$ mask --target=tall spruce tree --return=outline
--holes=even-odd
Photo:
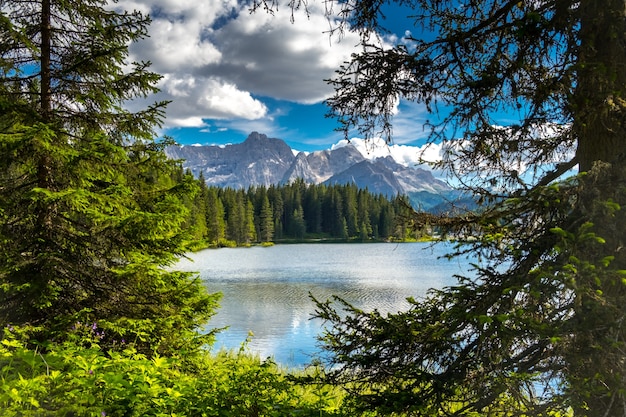
[[[351,314],[344,318],[328,303],[320,304],[319,314],[333,324],[326,337],[328,349],[334,354],[333,376],[348,387],[363,408],[422,415],[468,415],[472,412],[497,415],[546,415],[571,410],[575,416],[626,416],[626,405],[626,173],[626,2],[622,0],[538,0],[416,0],[402,1],[348,0],[327,8],[343,17],[336,31],[351,30],[361,33],[363,50],[343,65],[331,83],[337,91],[328,103],[347,131],[356,127],[365,137],[392,137],[393,114],[399,97],[425,104],[430,111],[444,116],[433,128],[431,141],[443,141],[447,152],[441,166],[448,169],[483,203],[483,211],[444,218],[416,212],[415,224],[431,224],[463,235],[474,234],[477,239],[459,247],[456,254],[471,253],[482,259],[473,276],[459,278],[458,285],[433,292],[407,311],[385,317],[349,308]],[[416,28],[415,35],[392,47],[378,41],[377,34],[384,32],[386,6],[403,6]],[[255,6],[275,7],[276,3],[260,1]],[[571,170],[578,167],[578,175],[572,177]]]
[[[272,242],[274,233],[273,210],[270,204],[267,194],[263,187],[263,191],[260,196],[261,202],[259,217],[259,234],[258,234],[260,242]]]
[[[128,63],[128,45],[146,35],[149,19],[138,12],[115,12],[104,0],[36,0],[14,1],[0,0],[0,250],[0,324],[31,324],[44,329],[40,337],[57,337],[78,319],[91,319],[108,334],[103,343],[119,340],[135,341],[146,351],[172,352],[185,342],[182,334],[195,335],[195,329],[212,315],[216,299],[206,293],[201,283],[184,273],[163,269],[185,250],[185,236],[182,226],[189,213],[182,202],[198,190],[190,175],[184,175],[178,165],[164,157],[165,142],[156,142],[154,129],[162,123],[165,103],[157,103],[139,112],[129,112],[123,102],[155,92],[159,76],[148,69],[149,63]]]

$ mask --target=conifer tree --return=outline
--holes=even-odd
[[[331,82],[337,93],[327,102],[347,133],[355,127],[363,136],[392,138],[393,116],[400,98],[423,103],[429,111],[444,118],[432,126],[431,142],[443,142],[446,153],[440,167],[448,169],[482,205],[481,212],[449,216],[415,213],[411,221],[417,227],[431,225],[459,236],[473,235],[476,239],[458,247],[457,255],[470,253],[484,262],[476,265],[475,276],[461,277],[455,286],[432,292],[426,300],[414,300],[412,310],[385,317],[347,307],[352,315],[340,315],[328,304],[320,304],[320,315],[335,324],[326,340],[335,360],[333,375],[352,391],[359,406],[391,413],[404,412],[419,415],[527,415],[626,416],[626,252],[624,246],[626,207],[626,1],[530,0],[428,0],[396,1],[351,0],[327,4],[327,10],[343,18],[335,31],[352,30],[362,34],[362,50],[340,67]],[[402,6],[415,26],[415,32],[393,46],[379,41],[377,34],[385,33],[385,16],[388,6]],[[271,10],[277,3],[260,0],[254,4]],[[306,6],[306,2],[293,2],[293,7]]]
[[[257,240],[256,229],[254,219],[254,206],[250,200],[246,200],[245,208],[244,229],[244,243],[249,244]]]
[[[218,244],[226,238],[226,225],[224,205],[216,187],[212,187],[207,190],[207,198],[205,201],[205,206],[207,230],[207,234],[206,238],[208,242]]]
[[[290,225],[290,231],[293,236],[298,239],[304,238],[306,230],[306,224],[304,218],[304,214],[302,208],[298,205],[294,210],[291,216]]]
[[[244,201],[236,191],[231,189],[226,189],[223,194],[226,220],[226,236],[228,240],[231,240],[240,245],[243,241],[241,227],[244,216],[241,214],[244,206]]]
[[[185,229],[187,229],[191,239],[195,242],[201,242],[206,239],[208,232],[208,227],[206,223],[208,218],[206,207],[206,202],[208,198],[208,189],[202,174],[201,172],[198,181],[199,190],[193,197],[193,199],[190,198],[185,201],[187,207],[190,212],[188,219],[184,226]],[[186,175],[191,175],[191,173],[187,171]]]
[[[357,208],[357,189],[356,185],[352,184],[347,184],[342,187],[344,215],[347,223],[347,233],[349,237],[353,236],[357,236],[359,233],[359,226]]]
[[[0,0],[0,224],[0,324],[31,324],[43,328],[40,338],[57,337],[77,320],[92,320],[108,334],[102,344],[123,339],[136,341],[145,351],[173,352],[186,342],[181,335],[195,335],[195,329],[212,315],[216,299],[205,292],[203,285],[186,274],[167,269],[185,249],[183,225],[189,214],[184,202],[198,190],[192,176],[183,174],[178,164],[167,159],[163,151],[166,141],[156,142],[154,129],[161,124],[166,103],[158,103],[135,113],[124,108],[125,101],[155,93],[159,76],[149,71],[148,62],[128,63],[128,45],[146,35],[149,19],[138,12],[114,11],[103,0],[36,0],[14,1]]]
[[[273,214],[274,224],[274,238],[283,238],[284,228],[283,216],[284,208],[284,203],[281,192],[282,191],[273,185],[268,188],[268,198],[270,201],[270,203],[274,210]]]
[[[273,211],[268,198],[267,193],[264,192],[262,195],[261,207],[259,217],[259,239],[263,242],[271,242],[273,239],[274,230]]]

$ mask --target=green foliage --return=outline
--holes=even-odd
[[[328,100],[331,115],[338,118],[346,135],[392,138],[393,119],[399,100],[416,101],[437,117],[425,124],[431,129],[430,141],[443,144],[444,155],[438,166],[453,174],[467,191],[477,196],[482,211],[435,216],[429,213],[413,213],[416,228],[436,227],[463,241],[451,257],[469,255],[479,259],[471,276],[459,277],[457,285],[431,292],[424,300],[416,300],[411,310],[384,317],[347,307],[348,315],[337,314],[329,303],[319,303],[320,316],[330,321],[325,339],[334,359],[332,380],[346,385],[359,408],[388,414],[439,415],[552,415],[571,411],[575,416],[626,416],[626,326],[626,289],[623,278],[626,262],[624,247],[626,190],[626,99],[626,23],[623,0],[589,1],[565,0],[523,1],[430,0],[398,1],[346,0],[327,3],[332,32],[354,31],[361,36],[361,51],[352,55],[329,81],[336,93]],[[415,26],[404,39],[389,46],[389,38],[375,36],[385,31],[387,7],[400,7]],[[346,217],[337,219],[349,235],[356,229],[349,201],[344,201]],[[259,0],[251,8],[273,10],[278,2]],[[307,7],[307,2],[293,2],[292,7]]]
[[[382,195],[374,195],[365,190],[360,190],[354,185],[306,185],[301,180],[288,185],[264,187],[253,187],[247,190],[224,189],[202,185],[203,190],[202,196],[189,203],[189,211],[196,213],[196,218],[204,217],[195,224],[215,225],[206,228],[204,235],[195,235],[210,246],[220,247],[285,240],[322,239],[361,240],[405,240],[420,236],[423,232],[410,231],[409,205],[403,198],[397,197],[391,200]]]
[[[271,361],[263,361],[242,352],[234,353],[221,352],[213,356],[205,351],[171,357],[154,356],[150,358],[138,352],[134,344],[119,340],[120,349],[113,351],[103,349],[99,332],[92,329],[92,325],[76,324],[70,338],[62,343],[48,343],[44,350],[28,348],[23,329],[12,327],[5,328],[0,344],[0,413],[4,416],[150,416],[240,416],[259,417],[336,415],[341,399],[332,388],[300,385],[295,383]]]
[[[197,339],[196,328],[207,321],[216,306],[216,297],[207,294],[203,286],[190,275],[167,269],[186,249],[189,213],[186,203],[198,193],[197,183],[173,161],[167,159],[163,150],[171,141],[154,141],[154,130],[161,123],[165,103],[157,103],[134,114],[123,107],[124,101],[155,92],[159,75],[149,72],[146,63],[126,64],[129,43],[145,36],[149,20],[138,12],[127,13],[110,10],[106,1],[92,0],[73,2],[58,1],[44,1],[0,2],[2,35],[0,77],[0,196],[0,325],[37,325],[36,339],[63,338],[72,323],[86,315],[107,330],[107,343],[123,338],[136,340],[141,352],[167,354]]]
[[[587,209],[610,214],[613,218],[573,210],[574,199],[587,192],[598,193],[596,186],[584,191],[576,179],[556,187],[542,188],[527,194],[524,204],[534,209],[526,219],[542,219],[541,228],[519,229],[519,212],[508,208],[507,204],[519,204],[513,200],[480,214],[481,226],[476,242],[460,242],[456,251],[457,256],[469,253],[479,256],[474,277],[460,277],[457,285],[433,291],[424,299],[412,301],[411,310],[385,316],[356,309],[340,301],[347,314],[339,314],[331,302],[318,302],[318,315],[332,324],[322,339],[332,356],[330,380],[348,388],[357,409],[435,415],[440,412],[458,415],[474,412],[484,415],[566,415],[572,411],[590,410],[591,400],[608,410],[623,386],[616,364],[623,359],[624,342],[621,321],[626,294],[622,259],[614,252],[607,252],[606,247],[622,229],[606,231],[607,224],[623,224],[625,214],[617,209],[616,201],[624,201],[624,187],[617,188],[607,204],[600,200]],[[615,392],[608,396],[606,387],[614,387]],[[605,224],[593,224],[589,217]],[[592,171],[601,178],[607,174]]]

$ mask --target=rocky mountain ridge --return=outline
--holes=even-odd
[[[353,146],[349,145],[332,149],[307,153],[301,152],[296,154],[282,139],[270,138],[263,134],[252,132],[243,143],[221,146],[174,146],[167,148],[166,153],[170,158],[183,160],[183,167],[190,170],[196,177],[203,176],[207,184],[220,187],[245,188],[252,186],[267,186],[289,183],[300,177],[309,184],[339,184],[354,183],[360,188],[367,188],[370,192],[383,194],[389,197],[397,195],[407,195],[413,204],[424,209],[431,209],[457,196],[456,192],[444,182],[435,178],[430,171],[420,168],[407,167],[397,162],[390,156],[369,159]]]

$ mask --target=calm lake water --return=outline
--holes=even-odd
[[[354,305],[365,310],[377,309],[382,312],[394,312],[408,308],[406,297],[422,297],[429,288],[439,288],[456,283],[452,275],[466,273],[470,267],[464,259],[449,261],[439,257],[450,251],[449,244],[409,243],[370,243],[366,244],[295,244],[264,247],[208,249],[190,255],[190,259],[181,260],[176,269],[198,271],[210,292],[222,292],[221,308],[209,324],[211,328],[230,327],[219,334],[215,348],[239,348],[250,332],[253,334],[247,348],[263,358],[273,357],[275,361],[286,366],[302,366],[310,362],[319,350],[317,338],[321,331],[322,321],[310,319],[315,307],[309,296],[309,292],[322,301],[337,295]]]

